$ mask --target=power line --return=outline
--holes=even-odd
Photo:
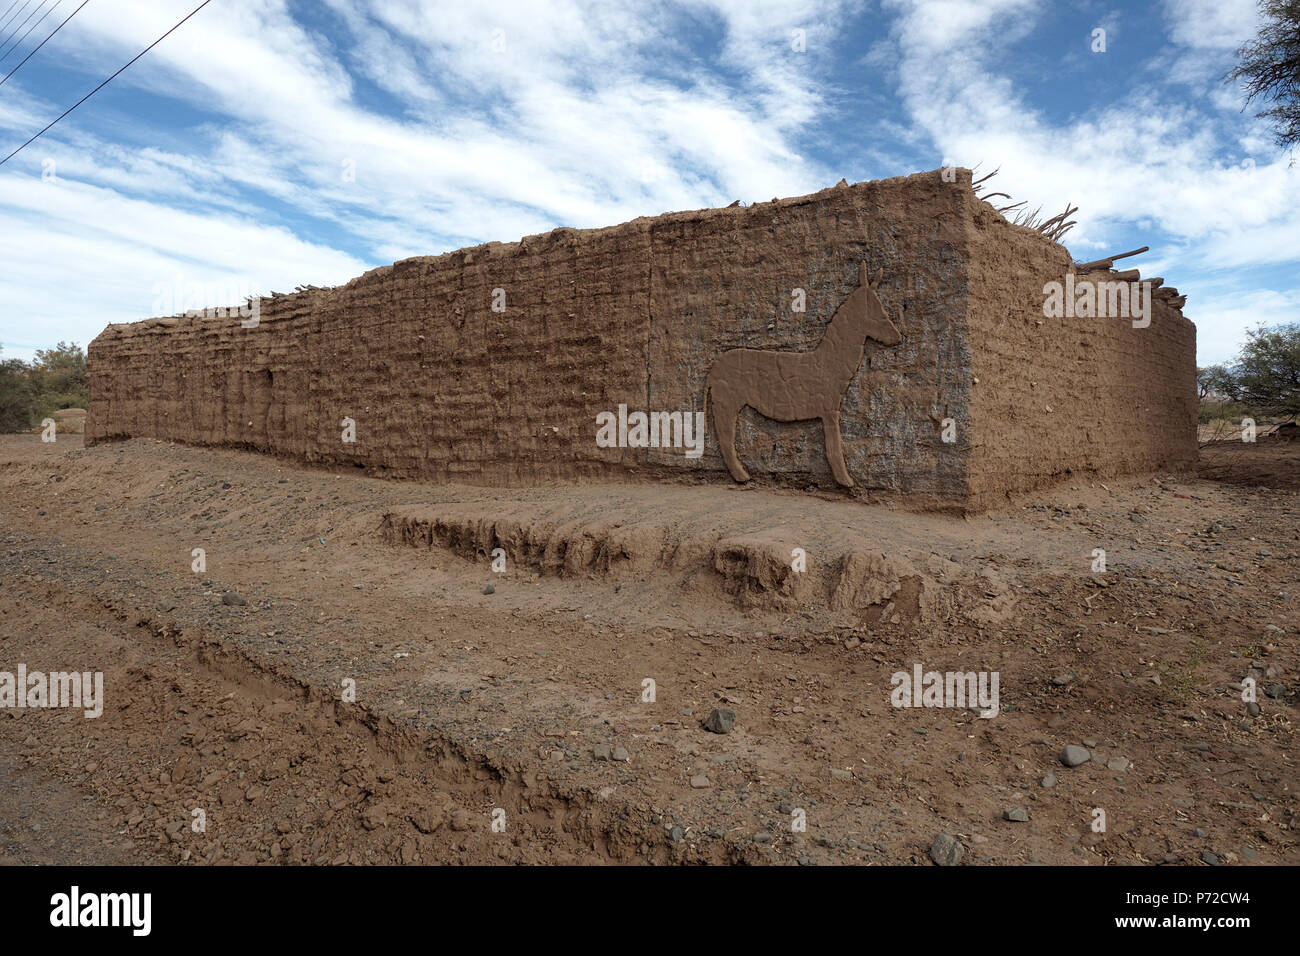
[[[198,6],[113,74],[71,106],[28,140],[0,161],[1,167],[19,152],[38,138],[119,75],[140,58],[208,4],[212,0],[204,0]]]
[[[12,19],[22,12],[31,1],[32,0],[25,0],[22,7],[20,7],[16,13],[14,13],[12,17],[7,17],[4,23],[0,23],[0,29],[5,28]],[[10,9],[12,9],[12,3]]]
[[[47,0],[40,0],[40,3],[20,22],[0,41],[0,47],[6,46],[29,21],[44,7]]]
[[[4,11],[4,14],[0,14],[0,16],[6,16],[13,7],[17,4],[17,0],[12,0],[8,8]]]
[[[42,10],[45,6],[46,0],[41,0],[40,4],[13,32],[9,34],[5,41],[0,42],[0,49],[4,49],[12,51],[10,47],[10,43],[22,27],[34,15]],[[23,40],[55,8],[63,1],[61,0],[55,0],[53,7],[46,9],[40,18],[23,35]],[[17,43],[21,43],[21,39],[14,43],[15,48]]]
[[[82,0],[84,1],[35,48],[7,74],[2,78],[0,78],[0,85],[2,85],[47,42],[90,1],[88,0]]]
[[[10,22],[12,22],[30,4],[31,0],[25,0],[22,7],[2,24],[0,24],[0,30],[6,30]]]
[[[22,42],[26,40],[27,36],[31,34],[41,22],[61,4],[62,0],[56,0],[53,6],[46,10],[44,14],[38,19],[8,51],[0,55],[0,62],[6,59],[21,46]]]

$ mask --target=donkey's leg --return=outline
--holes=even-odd
[[[738,414],[745,404],[727,393],[725,389],[718,389],[715,385],[710,394],[713,405],[713,416],[720,450],[725,463],[734,480],[745,483],[750,477],[737,455],[735,448],[735,435]]]
[[[822,416],[827,459],[836,480],[839,484],[848,487],[853,487],[855,483],[848,471],[843,456],[843,451],[840,432],[840,416],[838,410]]]

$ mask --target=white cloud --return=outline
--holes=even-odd
[[[1245,338],[1245,331],[1261,325],[1273,325],[1295,321],[1300,313],[1300,289],[1282,291],[1253,289],[1231,276],[1221,274],[1210,288],[1207,295],[1197,301],[1198,331],[1198,364],[1203,365],[1232,362]]]
[[[1068,201],[1081,207],[1076,228],[1065,238],[1071,249],[1117,251],[1112,236],[1140,224],[1151,233],[1156,260],[1167,280],[1189,294],[1188,314],[1200,327],[1202,348],[1220,348],[1225,340],[1241,341],[1237,310],[1201,308],[1215,290],[1210,277],[1223,266],[1249,267],[1295,261],[1300,255],[1293,237],[1300,235],[1300,179],[1282,156],[1262,152],[1251,169],[1240,166],[1243,141],[1258,149],[1258,133],[1241,136],[1214,104],[1188,104],[1169,99],[1155,84],[1145,84],[1117,101],[1103,104],[1062,126],[1050,124],[1029,103],[1029,95],[995,67],[994,53],[1005,49],[1006,37],[1024,36],[1036,26],[1037,5],[1026,0],[979,3],[950,0],[890,0],[900,14],[895,33],[904,55],[900,67],[901,92],[912,118],[929,133],[943,154],[966,166],[982,160],[986,170],[1001,166],[996,188],[1054,215]],[[1214,3],[1172,3],[1168,5],[1179,42],[1213,49],[1232,48],[1242,31],[1207,12]],[[1273,314],[1282,314],[1295,297],[1283,290],[1272,300]],[[1225,149],[1236,156],[1230,164],[1219,158]]]
[[[1269,138],[1219,83],[1220,63],[1246,31],[1237,5],[1171,0],[1163,7],[1175,44],[1167,57],[1155,43],[1149,61],[1184,68],[1204,102],[1168,94],[1167,76],[1149,71],[1130,93],[1059,125],[1034,110],[1034,91],[997,65],[1052,12],[1039,0],[884,0],[894,24],[847,43],[846,24],[865,9],[855,0],[690,0],[669,6],[650,0],[613,4],[557,0],[543,9],[530,2],[458,3],[330,0],[315,14],[330,21],[328,36],[293,20],[284,0],[252,0],[206,9],[114,82],[205,112],[211,121],[179,127],[151,118],[148,147],[132,150],[71,117],[0,175],[0,209],[16,223],[6,242],[25,266],[3,293],[17,311],[89,337],[105,322],[141,316],[141,289],[186,260],[223,275],[261,278],[287,289],[300,282],[334,283],[379,263],[490,239],[510,240],[563,225],[602,226],[648,214],[809,192],[857,169],[880,168],[897,149],[1001,168],[999,188],[1055,212],[1069,200],[1082,207],[1070,246],[1099,254],[1137,222],[1152,230],[1167,279],[1192,293],[1189,313],[1200,322],[1201,278],[1215,269],[1294,261],[1299,220],[1295,173],[1274,157]],[[190,9],[190,0],[159,0],[151,4],[89,5],[59,40],[62,61],[91,78],[107,75]],[[862,106],[856,90],[840,88],[834,51],[869,49],[866,65],[894,64],[905,120]],[[807,137],[848,101],[875,135],[831,171],[825,150],[808,150]],[[43,301],[50,284],[60,287],[56,249],[73,255],[112,294],[77,302],[77,318]],[[32,96],[17,75],[0,96],[0,126],[16,135],[64,106]],[[39,172],[38,157],[55,158],[63,192],[49,194],[10,176]],[[293,234],[305,218],[324,239],[304,242]],[[806,30],[806,53],[790,48],[793,30]],[[33,337],[5,326],[0,337],[19,342]],[[368,262],[329,247],[365,248]],[[355,181],[342,176],[343,162],[355,163]],[[1112,12],[1101,21],[1126,30]]]
[[[0,177],[0,208],[6,209],[6,228],[0,231],[0,256],[12,278],[0,286],[0,312],[4,317],[3,336],[6,356],[28,358],[32,349],[66,339],[84,344],[110,322],[127,321],[153,314],[161,287],[222,284],[225,288],[288,291],[298,284],[336,285],[364,271],[365,264],[350,256],[305,242],[284,229],[237,217],[189,213],[146,200],[128,198],[110,189],[67,180],[45,181],[9,176]],[[236,301],[203,304],[234,305]]]
[[[1162,4],[1171,40],[1180,45],[1200,50],[1234,51],[1257,34],[1260,20],[1257,0],[1165,0]]]
[[[217,115],[206,128],[173,128],[154,122],[154,146],[134,152],[85,132],[73,116],[41,142],[40,154],[54,156],[62,183],[44,190],[16,177],[35,172],[36,150],[6,168],[0,203],[16,225],[6,241],[22,276],[6,290],[5,341],[92,336],[104,323],[143,315],[151,285],[183,263],[219,275],[251,276],[287,288],[298,282],[336,283],[381,262],[489,239],[510,240],[560,225],[599,226],[645,214],[810,191],[829,183],[828,173],[791,146],[794,135],[822,109],[812,56],[852,5],[834,2],[692,3],[670,8],[648,0],[620,6],[572,2],[443,4],[375,0],[366,7],[330,2],[353,35],[328,39],[295,22],[283,0],[257,0],[204,10],[114,82]],[[190,0],[163,0],[146,5],[89,5],[60,39],[59,57],[89,78],[107,75],[188,11]],[[324,221],[374,250],[373,263],[295,237],[275,216],[289,210]],[[0,109],[0,123],[17,132],[64,106],[21,94],[19,73]],[[717,31],[717,49],[694,53],[678,34],[682,22],[706,24]],[[65,297],[67,261],[94,291],[75,304],[48,299],[52,286]],[[664,51],[705,59],[699,70],[665,70]],[[374,83],[404,111],[376,107],[358,83]],[[807,29],[810,54],[789,50],[789,31]],[[258,194],[284,206],[260,211],[251,200]],[[13,322],[48,324],[40,331],[14,328]],[[341,175],[345,160],[355,165],[354,182]]]

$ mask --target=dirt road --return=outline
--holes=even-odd
[[[525,491],[425,486],[302,467],[247,452],[201,450],[143,439],[82,449],[75,435],[48,445],[31,436],[0,438],[0,670],[103,672],[103,716],[68,708],[0,708],[0,862],[403,863],[585,862],[926,863],[938,833],[960,841],[962,863],[1237,864],[1299,863],[1295,724],[1300,543],[1297,454],[1286,445],[1206,449],[1200,477],[1067,484],[975,519],[919,515],[822,496],[745,489],[593,484]],[[998,714],[986,720],[970,707],[893,707],[891,676],[922,671],[998,673]],[[735,711],[734,729],[723,735],[702,726],[717,707]],[[1059,757],[1066,744],[1087,749],[1087,762],[1068,768]],[[1240,698],[1245,677],[1258,683],[1258,714]],[[786,554],[804,550],[809,569],[791,574]]]

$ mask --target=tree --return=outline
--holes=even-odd
[[[43,415],[65,408],[86,408],[88,404],[88,390],[85,353],[76,343],[59,342],[53,349],[36,349],[30,372],[33,389],[36,395],[37,411]]]
[[[1257,37],[1237,50],[1238,65],[1225,76],[1225,82],[1243,81],[1247,106],[1257,99],[1275,104],[1255,115],[1272,120],[1278,147],[1289,149],[1300,143],[1300,0],[1259,0],[1263,21]]]
[[[1233,372],[1227,365],[1217,364],[1197,369],[1198,397],[1202,401],[1236,400],[1237,384]]]
[[[34,416],[33,396],[28,373],[28,366],[20,360],[14,359],[0,360],[0,432],[15,432],[24,431],[32,425]]]
[[[1238,393],[1233,398],[1271,415],[1283,415],[1293,418],[1300,414],[1300,323],[1290,323],[1271,327],[1261,327],[1247,332],[1248,340],[1242,349],[1231,375]]]

